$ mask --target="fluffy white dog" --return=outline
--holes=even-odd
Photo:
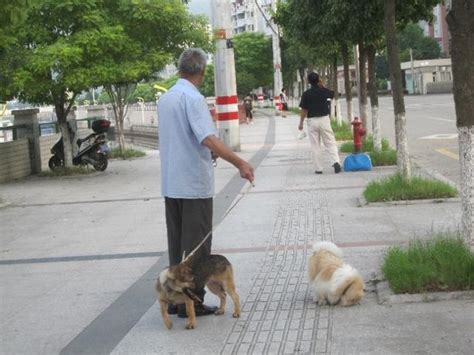
[[[342,306],[350,306],[359,303],[364,294],[364,281],[356,269],[342,261],[343,254],[341,249],[337,247],[334,243],[324,241],[322,242],[316,242],[313,246],[313,253],[309,260],[308,271],[309,269],[309,278],[314,290],[314,301],[320,305],[324,305],[328,304],[335,305],[339,303]]]

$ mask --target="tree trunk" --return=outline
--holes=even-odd
[[[305,69],[303,68],[298,69],[298,70],[300,77],[300,87],[299,94],[301,98],[303,92],[306,90],[307,86],[307,79],[305,73]]]
[[[65,167],[69,167],[73,166],[73,151],[74,153],[73,145],[74,133],[71,129],[68,124],[67,117],[72,107],[76,94],[73,95],[69,102],[65,101],[66,93],[63,92],[60,96],[56,101],[55,108],[58,125],[63,139],[63,145],[64,163]]]
[[[359,101],[359,110],[360,118],[364,127],[367,128],[368,109],[367,106],[367,84],[366,65],[367,57],[365,45],[361,42],[359,45],[359,70],[360,92],[360,96],[358,97]]]
[[[342,55],[344,70],[344,77],[345,91],[347,110],[347,120],[349,124],[352,122],[353,118],[352,101],[351,80],[349,68],[349,59],[348,46],[344,43],[341,47]]]
[[[389,67],[395,118],[395,128],[397,152],[397,162],[398,170],[405,179],[410,179],[411,175],[411,169],[408,148],[408,144],[406,130],[406,125],[405,108],[402,87],[402,75],[400,61],[399,48],[396,30],[395,17],[395,10],[396,0],[386,0],[384,3],[384,21]]]
[[[367,48],[368,73],[369,79],[368,85],[371,104],[372,118],[372,132],[373,136],[374,150],[381,151],[380,119],[379,121],[379,108],[377,88],[376,81],[375,58],[376,52],[374,45],[368,45]]]
[[[340,125],[342,124],[342,118],[340,112],[339,98],[338,81],[337,59],[337,55],[334,55],[333,59],[332,68],[332,78],[334,95],[334,99],[332,103],[333,115],[336,119],[337,124]]]
[[[122,85],[111,85],[106,88],[107,92],[111,99],[111,104],[113,109],[115,121],[115,125],[117,132],[117,136],[120,154],[124,152],[125,148],[124,129],[124,120],[127,114],[128,108],[126,101],[128,98],[129,94],[134,87],[134,85],[129,85],[126,84]]]
[[[474,230],[473,226],[474,216],[474,186],[473,182],[474,176],[473,166],[474,162],[474,68],[474,20],[474,5],[472,1],[452,0],[451,7],[446,18],[451,34],[451,51],[453,74],[453,87],[456,115],[456,123],[459,134],[459,147],[461,171],[462,228],[462,235],[468,243],[474,244]]]
[[[461,232],[465,240],[469,243],[474,244],[474,232],[473,228],[474,218],[474,210],[473,206],[474,202],[474,187],[473,180],[474,172],[473,168],[474,160],[474,126],[468,127],[464,126],[462,127],[458,127],[459,139],[459,150],[461,174],[461,193],[462,215],[462,219],[461,224],[462,228]]]

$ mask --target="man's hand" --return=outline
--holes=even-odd
[[[214,135],[211,135],[204,139],[202,143],[210,149],[213,154],[229,162],[236,167],[239,171],[241,177],[253,182],[254,178],[254,170],[252,166],[233,152],[218,138]]]
[[[238,167],[240,174],[241,177],[248,180],[249,182],[253,182],[254,180],[254,170],[252,166],[247,162],[243,160],[242,161],[238,166]]]

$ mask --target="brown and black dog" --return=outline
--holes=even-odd
[[[200,258],[194,262],[192,258],[184,262],[165,269],[160,273],[156,287],[160,304],[161,313],[164,323],[169,330],[172,326],[172,322],[167,311],[169,304],[185,304],[188,317],[188,321],[186,325],[186,329],[194,329],[196,326],[196,318],[194,308],[194,301],[198,302],[202,302],[192,290],[203,289],[206,285],[210,291],[218,296],[220,300],[220,307],[214,314],[219,315],[224,314],[226,302],[226,294],[228,292],[234,303],[234,310],[233,317],[237,319],[240,315],[240,298],[236,292],[235,287],[232,267],[229,261],[223,255],[210,255],[205,257]]]

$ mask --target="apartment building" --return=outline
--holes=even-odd
[[[426,37],[427,36],[435,39],[438,43],[444,56],[449,57],[450,55],[450,41],[451,39],[446,19],[447,11],[445,5],[440,4],[433,8],[433,21],[430,25],[427,21],[420,21],[419,24],[423,30]]]
[[[231,2],[231,17],[234,34],[245,32],[260,32],[270,36],[272,31],[266,19],[270,20],[272,3],[276,0],[236,0]]]

